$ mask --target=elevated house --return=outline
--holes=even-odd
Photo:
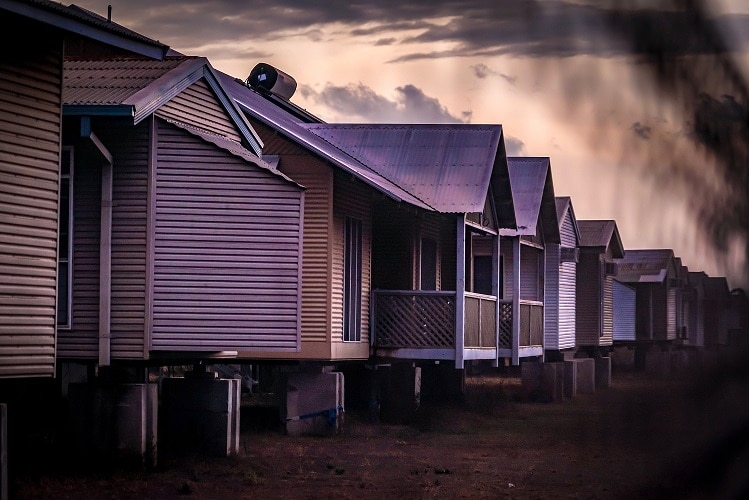
[[[70,215],[68,225],[70,294],[59,296],[59,358],[95,362],[100,366],[121,362],[174,358],[196,361],[214,356],[233,357],[241,350],[297,352],[300,348],[301,256],[304,189],[260,158],[262,143],[205,58],[170,56],[158,61],[136,58],[78,58],[65,60],[63,160],[63,176]]]
[[[501,241],[501,308],[499,325],[500,335],[500,355],[515,364],[519,363],[520,358],[543,357],[544,353],[545,297],[547,288],[545,267],[547,263],[546,252],[547,245],[560,245],[560,224],[557,212],[549,157],[509,157],[508,164],[513,201],[515,208],[517,229],[500,229]],[[554,318],[558,313],[558,282],[551,283]]]
[[[577,220],[580,233],[580,255],[577,271],[577,308],[576,312],[577,324],[576,339],[578,348],[593,356],[608,352],[613,344],[614,328],[614,279],[617,267],[615,260],[622,258],[625,254],[616,223],[612,220]]]
[[[51,377],[55,375],[56,333],[60,317],[55,305],[57,296],[66,294],[64,279],[58,290],[57,270],[65,271],[65,232],[59,226],[61,209],[67,201],[61,185],[63,56],[72,53],[103,53],[140,56],[156,60],[163,59],[169,47],[78,8],[41,0],[4,0],[0,4],[0,35],[6,48],[0,58],[0,191],[2,210],[0,222],[0,379]]]
[[[687,289],[684,295],[684,314],[686,326],[686,337],[683,345],[694,348],[703,348],[705,345],[705,281],[707,277],[706,273],[702,272],[695,272],[687,271],[686,276]]]
[[[294,353],[269,352],[252,355],[258,359],[283,358],[294,361],[337,362],[375,358],[449,361],[461,369],[467,359],[498,359],[499,271],[498,232],[501,227],[513,227],[515,222],[501,125],[403,125],[327,124],[288,101],[295,87],[293,79],[271,67],[258,64],[246,82],[224,75],[225,84],[264,142],[263,154],[276,159],[278,170],[306,187],[305,203],[301,351]],[[263,79],[258,78],[258,71],[268,71]]]
[[[62,180],[64,206],[60,218],[66,240],[67,262],[58,279],[70,285],[58,294],[58,357],[72,375],[80,365],[90,368],[70,397],[79,421],[104,419],[92,401],[107,401],[115,415],[93,431],[113,424],[121,451],[155,461],[157,421],[167,434],[164,443],[224,456],[237,451],[239,428],[239,381],[234,379],[218,380],[211,374],[200,375],[206,364],[236,360],[239,352],[298,352],[301,346],[301,295],[304,188],[260,158],[262,143],[206,59],[174,54],[157,61],[138,57],[79,57],[66,59],[63,91]],[[159,387],[149,381],[147,367],[193,364],[195,368],[186,378],[166,378]],[[74,441],[100,443],[102,435]]]
[[[576,346],[576,274],[579,251],[580,234],[570,197],[558,197],[555,198],[560,238],[560,243],[550,243],[546,244],[545,281],[546,285],[544,339],[545,359],[550,360],[563,357],[564,353],[572,353]]]
[[[718,277],[704,276],[702,281],[704,292],[703,304],[704,310],[704,339],[705,347],[710,350],[720,352],[729,348],[729,335],[731,296],[727,280],[725,277]]]
[[[677,298],[682,286],[678,278],[677,262],[671,249],[646,249],[642,250],[628,250],[623,258],[617,260],[616,279],[636,288],[636,316],[635,367],[657,375],[668,375],[672,369],[681,365],[680,357],[670,356],[677,344],[678,332],[678,317]]]

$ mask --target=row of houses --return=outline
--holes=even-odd
[[[398,365],[398,384],[355,389],[385,403],[391,390],[419,393],[419,381],[438,392],[453,377],[459,387],[467,365],[481,361],[499,366],[583,356],[605,358],[620,344],[643,353],[681,348],[710,349],[726,344],[746,326],[746,297],[739,291],[729,292],[726,280],[690,270],[669,250],[625,250],[614,221],[577,220],[570,197],[556,196],[549,157],[507,157],[502,125],[328,124],[290,101],[296,85],[292,77],[267,64],[256,64],[246,81],[216,70],[206,58],[184,55],[86,10],[43,0],[1,0],[0,33],[14,33],[13,50],[0,55],[0,194],[3,200],[0,218],[0,387],[23,394],[25,380],[56,377],[62,395],[76,402],[78,421],[100,419],[103,412],[90,402],[128,397],[134,412],[112,418],[119,448],[145,455],[155,446],[158,421],[195,432],[184,420],[222,401],[218,421],[227,428],[218,453],[231,453],[238,444],[239,384],[202,371],[214,364],[256,364],[285,367],[285,421],[296,422],[309,415],[329,421],[343,410],[343,374],[354,365],[384,372]],[[155,368],[193,364],[192,379],[153,385]],[[302,386],[329,394],[323,398],[300,398],[296,392]]]

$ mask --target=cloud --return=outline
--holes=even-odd
[[[510,76],[506,74],[494,70],[482,63],[470,66],[473,70],[475,76],[480,79],[485,79],[491,76],[498,76],[502,78],[510,84],[514,85],[517,80],[517,77]]]
[[[526,148],[524,142],[518,138],[512,136],[506,135],[504,139],[507,156],[526,156],[527,154]]]
[[[378,123],[464,123],[471,117],[471,112],[462,112],[462,119],[451,113],[438,99],[426,95],[422,90],[411,84],[406,84],[395,89],[395,99],[390,99],[377,93],[369,87],[361,83],[338,86],[328,82],[320,92],[305,84],[300,87],[300,95],[305,99],[330,110],[337,116],[336,121],[362,121]],[[323,111],[318,111],[319,115],[325,115]]]
[[[670,48],[673,54],[705,53],[713,49],[695,37],[683,39],[691,23],[691,12],[674,9],[667,0],[649,3],[649,8],[620,8],[618,1],[600,2],[517,0],[433,0],[429,2],[404,2],[400,0],[378,0],[309,2],[305,0],[277,0],[273,2],[225,0],[206,2],[202,0],[131,0],[113,7],[113,20],[148,36],[155,37],[175,48],[186,52],[205,43],[235,43],[240,40],[266,42],[294,36],[318,38],[325,26],[342,25],[352,28],[345,34],[356,37],[379,35],[384,39],[393,38],[407,44],[452,43],[453,50],[432,52],[416,51],[395,61],[487,54],[507,54],[536,57],[552,55],[564,57],[585,54],[607,56],[632,52],[633,48],[618,36],[612,36],[612,25],[620,32],[634,32],[643,28],[672,37]],[[732,49],[749,46],[749,15],[724,15],[713,20],[717,33],[734,33],[727,41]],[[105,15],[110,0],[80,0],[76,4]]]
[[[379,39],[375,42],[374,46],[385,46],[394,44],[396,41],[396,39],[392,37],[388,38],[385,38]]]
[[[651,127],[641,124],[639,121],[632,124],[631,128],[636,135],[642,139],[649,140],[651,136]]]

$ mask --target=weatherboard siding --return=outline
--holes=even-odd
[[[636,341],[635,327],[636,309],[636,290],[632,287],[614,280],[613,285],[613,301],[614,305],[613,314],[613,342]]]
[[[112,359],[143,359],[145,347],[144,340],[146,305],[145,298],[146,270],[147,209],[149,137],[148,127],[145,123],[135,127],[94,120],[91,127],[114,158],[112,201],[110,354]],[[90,359],[98,357],[100,273],[101,156],[86,153],[91,147],[77,147],[74,177],[74,213],[73,302],[72,329],[59,331],[58,349],[60,357]],[[80,146],[86,140],[78,140]]]
[[[299,282],[302,194],[297,186],[168,124],[157,122],[158,152],[156,163],[152,344],[153,350],[189,350],[193,351],[254,350],[297,352],[299,346]]]
[[[334,180],[334,214],[332,286],[331,331],[332,359],[365,359],[369,357],[369,315],[371,272],[372,209],[370,188],[340,173],[336,173]],[[362,221],[361,329],[361,340],[357,342],[343,342],[344,230],[346,217],[352,217]]]
[[[594,346],[598,345],[601,328],[601,306],[603,293],[602,286],[602,266],[599,253],[582,251],[580,255],[579,262],[577,266],[576,333],[576,341],[578,346]]]
[[[545,252],[546,264],[545,269],[546,273],[545,284],[546,288],[545,292],[544,325],[544,345],[546,350],[556,350],[560,349],[559,344],[560,308],[559,310],[560,288],[560,246],[556,244],[551,244],[546,247]]]
[[[21,377],[48,377],[55,374],[56,295],[60,143],[61,127],[61,41],[51,35],[31,44],[20,43],[11,49],[7,47],[0,59],[0,198],[0,312],[0,378]]]
[[[242,139],[235,125],[214,93],[204,79],[200,79],[158,109],[156,115],[163,118],[189,124],[226,137],[238,142]]]

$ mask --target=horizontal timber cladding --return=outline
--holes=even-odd
[[[226,112],[224,107],[218,100],[213,91],[204,80],[200,79],[158,109],[157,116],[196,126],[239,142],[242,140],[238,132],[236,126]]]
[[[575,233],[573,220],[572,215],[572,211],[570,208],[565,215],[562,225],[560,229],[560,233],[561,245],[568,248],[574,248],[578,246],[577,238]]]
[[[37,43],[20,42],[4,50],[0,58],[0,378],[9,377],[45,377],[55,375],[55,344],[57,251],[60,143],[61,127],[61,73],[62,41],[49,32],[45,37],[35,37]]]
[[[514,281],[513,276],[513,238],[509,237],[500,237],[500,252],[502,264],[501,274],[502,280],[502,287],[501,296],[505,299],[512,299]]]
[[[578,346],[598,346],[601,329],[602,302],[603,294],[602,284],[603,278],[603,271],[599,252],[581,252],[577,268],[576,311],[576,341]]]
[[[668,287],[667,292],[667,339],[672,340],[677,337],[677,289],[672,287]]]
[[[310,155],[284,155],[279,166],[280,170],[306,188],[304,196],[304,223],[302,277],[302,313],[301,317],[302,357],[305,353],[305,343],[323,344],[329,341],[331,308],[330,299],[332,258],[330,233],[332,224],[333,174],[332,169]]]
[[[541,277],[541,271],[543,251],[534,247],[521,244],[520,292],[520,300],[543,301],[543,293],[540,285]]]
[[[615,342],[620,341],[635,341],[636,292],[634,288],[614,280],[613,285],[613,301],[614,305],[613,322],[613,339]]]
[[[607,274],[603,279],[603,303],[602,318],[603,322],[602,329],[602,334],[599,338],[599,345],[612,345],[613,341],[613,310],[614,306],[613,301],[613,277]]]
[[[110,350],[112,359],[142,359],[144,354],[147,212],[149,127],[144,123],[134,127],[121,122],[94,120],[92,129],[113,156],[111,275],[111,332]],[[82,147],[86,140],[78,140],[75,150],[74,191],[74,211],[73,296],[72,329],[59,331],[58,350],[60,357],[89,359],[98,357],[99,305],[101,202],[101,157],[89,147]]]
[[[269,350],[296,351],[299,347],[299,281],[302,193],[298,186],[161,121],[157,121],[157,156],[156,163],[152,349],[209,351],[230,350]]]
[[[369,354],[369,306],[370,302],[372,238],[372,190],[373,189],[337,171],[334,180],[334,242],[332,280],[332,308],[331,339],[334,344],[343,342],[343,315],[344,241],[344,226],[346,217],[352,217],[361,221],[362,227],[361,323],[361,334],[360,349],[348,347],[351,352],[356,352],[355,357],[367,358]]]
[[[555,350],[560,349],[559,344],[559,316],[560,276],[561,268],[559,260],[560,252],[560,246],[557,244],[548,244],[545,249],[545,257],[546,261],[545,268],[545,284],[546,288],[545,292],[544,329],[544,345],[546,350]]]
[[[577,286],[576,282],[577,266],[576,262],[563,262],[560,267],[559,276],[559,349],[573,348],[576,344],[576,304]]]

